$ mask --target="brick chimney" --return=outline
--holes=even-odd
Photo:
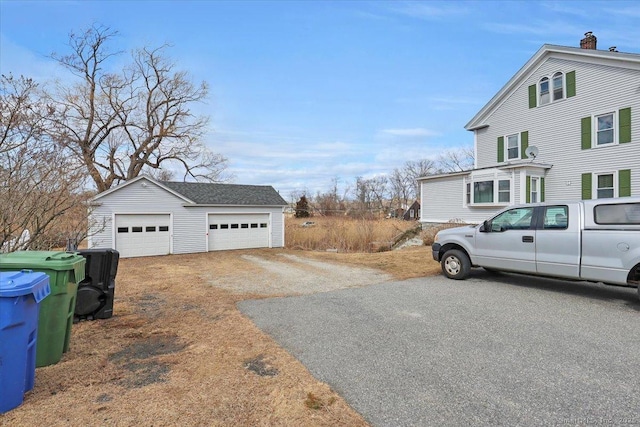
[[[585,32],[585,36],[580,42],[580,47],[583,49],[589,49],[596,50],[597,39],[593,34],[592,32],[587,32],[586,34]]]

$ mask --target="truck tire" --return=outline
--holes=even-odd
[[[451,279],[460,280],[465,279],[468,275],[470,271],[471,265],[469,258],[464,252],[456,249],[451,249],[445,253],[441,261],[441,265],[443,273],[445,276]]]

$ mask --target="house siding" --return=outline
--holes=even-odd
[[[162,188],[145,180],[129,183],[125,188],[106,195],[100,198],[91,213],[92,225],[89,241],[90,248],[113,248],[115,244],[113,240],[113,219],[115,214],[172,214],[171,230],[173,242],[173,254],[179,254],[205,252],[207,247],[208,214],[218,214],[269,213],[271,220],[270,228],[271,236],[271,247],[283,247],[284,216],[282,207],[208,206],[184,206],[187,202]]]
[[[581,198],[581,175],[585,172],[603,172],[631,169],[631,195],[640,196],[640,97],[637,92],[640,82],[640,71],[616,67],[600,63],[586,63],[566,58],[552,57],[541,63],[503,102],[485,121],[489,127],[475,131],[477,168],[496,166],[498,157],[496,140],[501,136],[527,131],[529,135],[528,145],[538,147],[540,153],[534,161],[554,165],[547,172],[545,182],[545,199],[549,201]],[[591,115],[615,111],[631,107],[631,143],[582,150],[581,145],[581,118]],[[529,86],[537,83],[540,77],[552,74],[557,71],[567,72],[576,71],[576,96],[533,108],[528,108]]]
[[[495,207],[478,207],[470,208],[464,205],[465,189],[464,191],[465,175],[455,175],[435,178],[428,180],[428,186],[423,182],[421,186],[421,210],[420,221],[423,223],[444,223],[458,221],[473,223],[480,223],[493,213],[501,208]]]

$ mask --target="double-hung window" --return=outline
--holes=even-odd
[[[537,177],[531,177],[530,199],[531,203],[535,203],[539,202],[539,178]]]
[[[602,174],[596,174],[596,198],[609,198],[616,197],[615,186],[615,173],[604,173]]]
[[[548,77],[544,77],[540,80],[539,85],[539,105],[542,105],[546,104],[550,102],[549,79]]]
[[[564,98],[564,75],[560,72],[556,72],[553,76],[552,82],[553,88],[553,102]]]
[[[507,159],[510,160],[515,159],[519,159],[520,155],[520,151],[519,134],[512,135],[506,136],[507,140]]]
[[[615,134],[614,113],[612,112],[596,116],[596,145],[601,146],[599,145],[611,144],[615,142]]]

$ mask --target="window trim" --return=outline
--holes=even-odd
[[[504,146],[505,156],[505,161],[516,160],[521,159],[521,133],[520,132],[504,136],[504,140],[505,148]],[[509,152],[510,147],[509,146],[509,138],[514,137],[515,135],[516,141],[516,147],[511,147],[511,149],[515,148],[517,149],[516,153],[516,157],[510,157]]]
[[[601,199],[598,196],[598,190],[601,190],[598,186],[598,176],[613,175],[613,194],[612,198],[617,198],[619,193],[619,186],[618,171],[616,170],[614,171],[607,171],[592,173],[592,199]],[[609,196],[605,198],[610,198]]]
[[[566,73],[558,70],[548,75],[541,76],[536,84],[536,97],[537,103],[536,107],[547,105],[567,99],[567,94]],[[554,99],[554,79],[560,75],[561,77],[562,96],[558,99]],[[545,92],[548,96],[548,101],[543,102],[542,97],[543,94],[541,88],[544,81],[548,82],[548,90]]]
[[[540,187],[541,181],[541,177],[532,175],[530,177],[530,186],[529,197],[530,203],[540,203],[541,185]],[[534,202],[534,194],[536,195],[535,200]]]
[[[592,148],[606,147],[619,144],[618,143],[619,128],[618,123],[618,110],[614,110],[592,115]],[[613,135],[612,142],[608,143],[598,144],[598,117],[608,116],[606,115],[611,115],[613,119],[612,124]]]
[[[463,182],[465,194],[463,200],[465,207],[507,206],[513,203],[513,178],[504,176],[495,176],[491,178],[486,177],[474,179],[469,178]],[[492,202],[475,202],[475,197],[474,184],[483,182],[493,182],[493,187]],[[507,190],[500,190],[499,186],[501,181],[505,181],[509,183],[509,187],[508,191],[509,199],[508,201],[500,201],[500,193],[507,193]]]

